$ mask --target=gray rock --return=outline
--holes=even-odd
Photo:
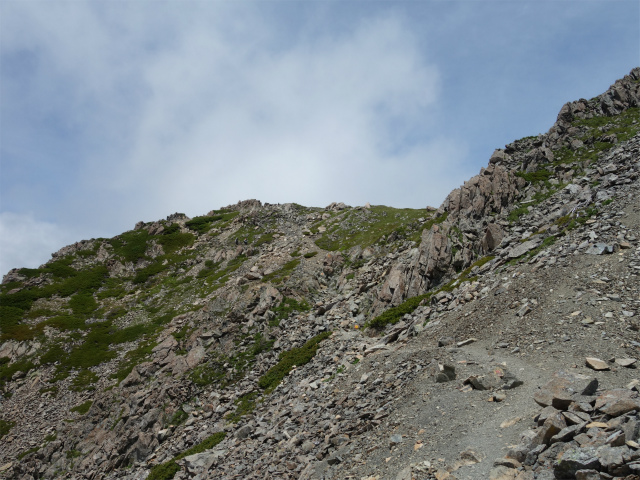
[[[242,440],[247,438],[252,434],[254,429],[251,425],[245,425],[237,430],[235,434],[235,437]]]
[[[558,461],[554,468],[555,477],[560,480],[576,479],[576,473],[580,470],[599,469],[600,463],[596,450],[591,446],[586,448],[572,448],[566,451]]]
[[[614,246],[603,243],[597,243],[586,250],[585,254],[595,255],[612,254],[614,251]]]

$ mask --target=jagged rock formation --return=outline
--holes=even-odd
[[[50,262],[37,269],[15,269],[4,276],[0,297],[0,459],[0,478],[198,478],[418,478],[637,478],[639,401],[632,368],[640,342],[637,323],[640,214],[637,198],[640,169],[640,69],[635,69],[598,98],[565,104],[549,133],[516,141],[493,154],[486,168],[448,196],[439,209],[408,210],[377,206],[351,207],[336,202],[323,209],[247,200],[192,219],[178,213],[156,222],[139,222],[133,230],[111,239],[84,240],[54,253]],[[587,369],[603,367],[602,388],[577,398],[550,392],[550,402],[521,439],[513,425],[525,426],[542,397],[536,391],[558,369]],[[622,410],[608,410],[607,395],[619,395]]]

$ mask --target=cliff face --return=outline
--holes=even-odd
[[[37,269],[15,269],[5,275],[0,293],[0,478],[280,478],[446,478],[431,461],[440,454],[438,444],[458,448],[442,430],[425,419],[433,446],[417,432],[400,432],[403,415],[421,419],[442,397],[450,400],[458,418],[474,424],[465,388],[480,391],[481,380],[462,383],[460,369],[491,369],[496,360],[485,352],[504,342],[526,381],[522,391],[530,395],[540,378],[530,371],[536,361],[551,369],[561,361],[537,351],[538,339],[551,346],[563,334],[578,343],[563,368],[579,363],[585,345],[596,345],[605,361],[639,341],[634,321],[637,296],[638,175],[640,171],[640,69],[635,69],[599,97],[565,104],[548,133],[522,139],[494,152],[485,169],[449,194],[439,209],[397,209],[380,206],[350,207],[336,202],[322,209],[293,204],[269,205],[251,199],[193,218],[177,213],[152,223],[139,222],[134,229],[111,239],[84,240],[54,253],[51,261]],[[616,289],[626,324],[603,323],[601,331],[561,323],[552,315],[566,300],[563,285],[576,273]],[[591,318],[588,328],[599,321],[602,295],[560,318]],[[479,439],[483,431],[457,425],[458,439]],[[413,458],[398,456],[408,436],[416,436]],[[470,336],[483,348],[460,353]],[[511,378],[503,374],[486,388],[496,390]],[[626,269],[618,280],[604,273],[613,267]],[[502,455],[502,446],[488,442],[491,454]],[[622,382],[630,375],[622,370],[610,378]],[[616,337],[626,346],[615,347],[604,340]],[[468,371],[469,378],[485,377],[485,371]],[[512,402],[526,411],[520,392]],[[479,470],[470,478],[490,478]]]
[[[381,291],[380,300],[396,305],[407,297],[415,296],[438,284],[443,278],[468,267],[481,255],[490,253],[499,243],[495,239],[504,237],[507,218],[516,205],[524,201],[532,203],[561,191],[564,186],[571,184],[580,191],[572,206],[585,205],[597,200],[598,188],[584,187],[590,164],[602,152],[608,150],[622,139],[629,140],[635,131],[636,109],[640,103],[640,70],[634,69],[630,74],[615,82],[605,93],[588,101],[583,99],[563,105],[555,123],[546,134],[522,139],[494,152],[487,167],[448,195],[438,211],[447,217],[443,224],[438,224],[423,232],[418,251],[411,252],[404,261],[393,267],[392,272]],[[592,180],[598,181],[599,173]]]

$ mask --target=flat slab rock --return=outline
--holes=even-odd
[[[551,380],[534,394],[534,401],[539,405],[543,407],[552,406],[559,410],[566,410],[572,401],[576,398],[583,395],[593,395],[596,391],[598,387],[598,381],[596,378],[580,374],[558,371]]]
[[[600,359],[593,357],[587,357],[585,360],[586,366],[592,369],[597,371],[601,371],[610,370],[610,367],[607,362],[604,361]]]

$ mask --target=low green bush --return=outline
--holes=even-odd
[[[255,408],[256,400],[259,396],[259,392],[251,392],[240,397],[234,402],[236,406],[236,410],[232,413],[225,415],[225,419],[231,422],[236,423],[245,415],[252,413]]]
[[[365,327],[371,327],[378,330],[385,328],[388,324],[395,324],[406,314],[412,313],[420,304],[424,299],[429,298],[432,294],[430,293],[425,294],[410,298],[406,300],[398,306],[389,309],[365,324]]]
[[[150,277],[158,274],[167,269],[167,267],[160,262],[155,262],[144,268],[140,270],[139,269],[133,279],[133,284],[141,284],[146,282]]]
[[[176,462],[184,457],[200,453],[213,448],[224,440],[226,433],[224,432],[217,432],[209,437],[199,444],[192,447],[186,450],[172,459],[162,464],[157,465],[152,468],[146,480],[171,480],[180,469]]]
[[[159,237],[158,241],[162,246],[165,254],[170,254],[180,249],[185,247],[190,246],[194,243],[195,239],[194,235],[190,233],[183,233],[178,232],[165,235]]]
[[[80,293],[72,296],[69,301],[69,305],[72,309],[73,313],[77,315],[88,316],[98,308],[98,304],[92,295],[88,293]]]
[[[276,271],[264,276],[262,280],[264,282],[272,282],[276,284],[280,283],[290,276],[295,269],[300,263],[300,259],[295,259],[288,262],[280,269]]]
[[[289,350],[280,354],[278,363],[270,369],[259,379],[258,384],[265,392],[265,394],[271,393],[290,372],[296,366],[301,366],[306,364],[315,356],[320,342],[329,337],[333,332],[327,331],[319,334],[307,341],[302,347]]]
[[[93,402],[90,400],[71,408],[70,411],[78,413],[80,415],[84,415],[88,412],[91,407]]]
[[[11,429],[15,426],[16,422],[12,421],[8,421],[1,419],[0,420],[0,438],[9,433]]]

